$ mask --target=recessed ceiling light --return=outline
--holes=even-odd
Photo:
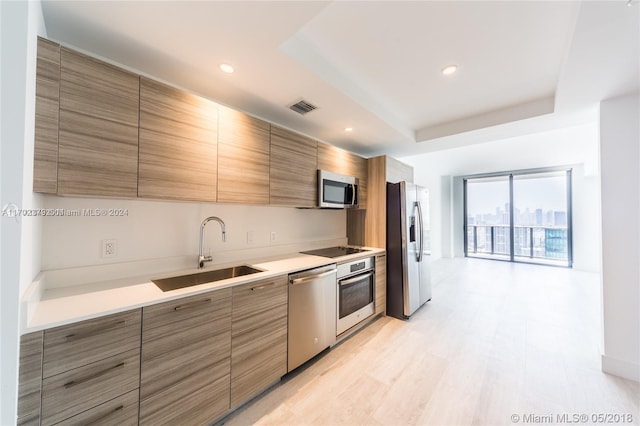
[[[226,73],[233,73],[234,71],[234,67],[228,64],[224,63],[221,63],[219,67],[221,71],[222,71]]]
[[[444,76],[454,74],[457,70],[457,65],[452,65],[454,64],[444,67],[441,72]]]
[[[353,130],[353,128],[351,127],[346,127],[344,130],[347,132],[352,132]]]

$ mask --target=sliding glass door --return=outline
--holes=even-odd
[[[524,171],[464,178],[465,216],[465,255],[469,257],[479,257],[492,259],[566,266],[572,266],[571,191],[571,169],[545,170]]]
[[[477,257],[486,257],[506,260],[510,260],[510,227],[511,221],[509,204],[510,200],[510,185],[508,176],[497,176],[484,178],[470,179],[466,181],[467,252]]]

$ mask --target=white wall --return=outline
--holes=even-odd
[[[640,381],[640,201],[640,100],[640,93],[636,93],[602,102],[600,106],[600,138],[602,209],[602,257],[604,348],[602,363],[603,371]]]
[[[432,251],[433,258],[459,256],[463,255],[462,180],[454,177],[474,174],[565,165],[578,165],[574,169],[574,268],[591,271],[600,271],[600,236],[598,232],[599,214],[598,136],[596,123],[547,132],[435,152],[400,159],[414,166],[416,183],[429,187],[431,197]]]
[[[34,129],[36,52],[37,35],[46,35],[40,1],[24,2],[0,2],[1,37],[0,62],[2,93],[1,102],[0,189],[0,205],[4,208],[9,202],[24,208],[39,206],[39,197],[32,192],[33,134]],[[0,375],[1,381],[0,424],[14,424],[16,417],[18,345],[19,339],[19,300],[21,291],[29,285],[39,268],[40,220],[29,221],[2,216],[0,220],[1,247],[0,252],[0,294],[1,328]]]
[[[48,217],[43,220],[42,270],[56,269],[110,263],[154,259],[177,256],[193,255],[195,261],[198,250],[200,224],[206,216],[217,216],[226,222],[227,242],[221,242],[220,225],[211,221],[206,227],[205,249],[211,249],[215,261],[234,260],[232,254],[250,251],[268,254],[293,245],[342,238],[346,238],[346,215],[344,210],[321,210],[263,206],[254,206],[208,203],[169,202],[165,201],[75,198],[44,196],[44,207],[54,209],[123,209],[127,211],[127,216],[111,217]],[[117,239],[117,257],[107,259],[101,258],[101,243],[102,239]],[[248,243],[247,232],[253,232],[253,241]],[[270,239],[271,232],[276,232],[276,242]]]

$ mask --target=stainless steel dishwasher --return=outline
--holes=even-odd
[[[336,264],[329,265],[289,275],[288,296],[288,372],[293,370],[336,342],[336,291],[337,269]]]

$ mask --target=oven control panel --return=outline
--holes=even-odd
[[[347,262],[340,264],[338,264],[337,271],[338,278],[342,278],[346,277],[366,271],[373,269],[375,264],[375,257],[367,257],[369,258],[355,260]]]

